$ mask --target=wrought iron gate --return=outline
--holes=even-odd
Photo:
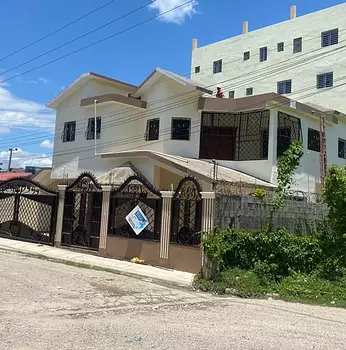
[[[0,183],[0,236],[28,241],[32,241],[49,244],[54,244],[55,226],[57,196],[57,192],[50,190],[31,180],[17,178]]]
[[[138,176],[131,176],[117,189],[112,191],[111,196],[109,221],[108,234],[132,238],[155,240],[160,240],[160,231],[162,202],[161,193],[145,180]],[[147,218],[149,222],[148,226],[137,236],[128,223],[126,217],[137,205],[139,206]]]
[[[176,243],[184,245],[199,245],[201,238],[202,209],[201,186],[195,178],[191,177],[187,177],[181,180],[173,196],[172,217],[171,243]]]
[[[63,219],[62,240],[62,245],[75,246],[83,247],[93,249],[98,249],[99,245],[100,228],[101,224],[102,200],[102,188],[92,174],[88,173],[82,173],[76,180],[76,181],[66,188]]]

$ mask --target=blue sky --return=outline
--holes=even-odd
[[[230,0],[197,0],[183,8],[133,29],[93,47],[21,76],[15,76],[93,42],[136,24],[183,3],[188,0],[160,0],[128,17],[82,39],[23,66],[13,69],[14,67],[110,21],[147,3],[151,0],[122,1],[116,0],[99,11],[70,27],[8,58],[1,60],[4,57],[111,0],[61,0],[57,1],[37,0],[33,1],[18,0],[1,3],[0,21],[0,33],[2,33],[2,43],[0,47],[0,160],[6,168],[9,147],[18,147],[19,151],[15,154],[13,166],[32,165],[49,165],[52,149],[54,114],[45,109],[45,104],[83,73],[92,71],[135,84],[139,84],[155,67],[161,67],[187,76],[190,71],[191,49],[191,39],[197,37],[200,46],[240,34],[243,20],[249,20],[249,29],[253,30],[288,19],[291,0],[234,1]],[[298,16],[345,2],[336,0],[295,0]]]

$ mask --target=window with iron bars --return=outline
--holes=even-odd
[[[85,136],[87,140],[94,140],[95,138],[95,118],[89,118],[88,120],[88,124],[87,129],[85,133]],[[96,135],[97,139],[100,139],[101,129],[101,117],[97,117],[96,124],[97,124],[96,129]]]
[[[268,135],[266,136],[263,130],[269,130],[269,118],[270,112],[267,110],[258,110],[258,111],[235,113],[211,113],[203,112],[201,124],[200,147],[200,159],[236,160],[240,161],[251,160],[259,160],[268,158]]]
[[[183,118],[172,118],[172,128],[171,139],[174,140],[186,140],[186,141],[190,140],[191,124],[191,119]]]
[[[151,141],[160,139],[159,138],[159,122],[160,122],[159,118],[154,118],[156,119],[151,119],[147,121],[146,133],[145,137],[146,141]]]
[[[317,89],[332,87],[333,87],[333,72],[328,72],[330,73],[325,73],[317,75],[317,80],[316,85],[317,83]]]
[[[321,33],[321,47],[325,47],[338,44],[338,29],[334,29],[332,30],[326,31]]]
[[[277,142],[277,158],[283,155],[284,152],[289,148],[290,144],[294,141],[302,141],[301,123],[300,119],[285,113],[279,111],[278,114]]]
[[[213,74],[219,73],[222,72],[222,59],[218,60],[213,62]]]
[[[300,38],[295,38],[293,41],[293,53],[303,52],[302,51],[302,37],[298,37]]]
[[[277,93],[280,94],[286,94],[291,93],[292,87],[292,80],[284,80],[286,81],[281,81],[277,83]]]
[[[308,128],[308,149],[316,152],[320,152],[320,134],[319,130]]]
[[[284,50],[284,42],[279,42],[277,45],[277,52],[283,52]]]
[[[267,59],[268,52],[267,47],[263,47],[261,48],[260,49],[260,53],[259,58],[260,56],[260,62],[268,60]]]
[[[338,157],[341,158],[346,159],[346,140],[339,138],[338,141]]]
[[[76,125],[76,121],[70,121],[64,123],[64,128],[62,136],[62,141],[65,142],[71,142],[75,141]]]

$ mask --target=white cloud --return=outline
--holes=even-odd
[[[45,78],[39,78],[38,80],[43,83],[46,84],[50,83],[49,82],[49,80]]]
[[[27,83],[32,84],[38,84],[38,82],[34,80],[29,80],[31,81],[27,81]]]
[[[40,145],[40,147],[49,149],[53,149],[54,145],[51,141],[47,139],[47,140],[42,141]]]
[[[8,127],[0,127],[0,134],[9,134],[11,131]]]
[[[54,130],[55,120],[55,115],[45,106],[32,101],[19,98],[14,95],[7,89],[3,86],[0,85],[0,128],[6,128],[10,129],[14,127],[29,130],[33,130],[42,129],[52,131]]]
[[[23,149],[18,148],[17,152],[13,152],[12,160],[11,164],[11,168],[23,168],[27,166],[50,167],[52,163],[52,158],[44,153],[41,154],[37,153],[32,153],[21,150]],[[9,151],[2,151],[0,154],[0,161],[4,164],[1,166],[4,170],[8,168]]]
[[[161,16],[160,19],[165,20],[163,21],[179,24],[183,23],[184,19],[193,15],[197,13],[196,9],[198,4],[198,0],[194,0],[187,4],[169,12]],[[187,0],[156,0],[156,1],[149,6],[149,7],[153,9],[158,10],[159,14],[165,13],[165,12],[170,10],[187,2]]]

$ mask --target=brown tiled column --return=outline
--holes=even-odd
[[[102,256],[106,256],[106,249],[108,230],[109,208],[110,210],[110,196],[112,188],[112,186],[107,185],[103,185],[102,188],[103,195],[102,198],[102,202],[101,223],[100,229],[99,246],[99,254]]]
[[[161,191],[162,197],[162,209],[161,224],[160,247],[160,259],[168,259],[169,255],[169,249],[171,230],[171,224],[172,200],[174,192],[168,191]]]
[[[55,247],[60,248],[61,246],[62,235],[63,221],[64,207],[65,203],[65,199],[66,185],[58,185],[58,195],[59,193],[58,200],[57,218],[56,220],[55,241]]]
[[[203,234],[207,234],[213,231],[214,227],[215,211],[215,192],[201,192],[202,200],[202,225],[201,229]],[[209,278],[213,268],[207,259],[206,255],[202,250],[202,264],[205,276]]]

